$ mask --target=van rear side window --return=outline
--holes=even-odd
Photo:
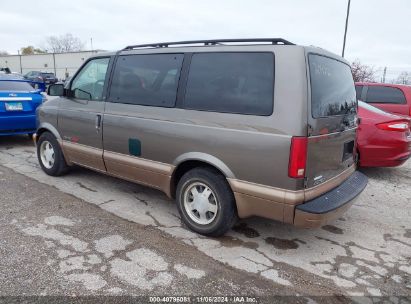
[[[186,91],[184,107],[190,109],[217,112],[233,113],[268,116],[272,114],[273,110],[274,68],[274,57],[273,53],[241,53],[232,52],[228,53],[201,53],[193,54],[191,62]]]
[[[323,56],[310,54],[309,57],[309,64],[311,88],[311,110],[313,118],[317,118],[333,116],[356,112],[357,106],[356,91],[350,67],[346,64],[334,59]]]

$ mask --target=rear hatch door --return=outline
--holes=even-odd
[[[308,56],[309,82],[311,94],[308,107],[308,143],[307,152],[306,185],[307,188],[318,185],[338,175],[354,164],[356,156],[355,149],[356,144],[357,114],[358,105],[357,104],[356,93],[350,66],[337,58],[316,54],[309,53]]]

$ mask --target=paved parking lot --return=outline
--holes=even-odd
[[[32,143],[24,137],[0,138],[0,159],[1,227],[0,236],[3,241],[1,267],[6,270],[0,274],[0,294],[21,294],[25,289],[28,294],[72,293],[113,294],[138,294],[152,292],[160,294],[167,292],[183,294],[238,293],[258,295],[277,294],[286,295],[297,294],[307,296],[342,294],[349,296],[394,296],[411,296],[411,161],[399,168],[363,170],[369,177],[369,184],[359,200],[347,213],[332,224],[313,230],[305,230],[259,218],[243,220],[223,238],[208,238],[192,233],[182,226],[175,204],[158,191],[76,167],[68,176],[57,178],[49,177],[40,170]],[[35,284],[29,274],[35,269],[36,277],[45,284]]]

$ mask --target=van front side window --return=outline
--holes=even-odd
[[[103,90],[108,66],[109,62],[109,58],[97,58],[99,59],[94,59],[88,62],[74,79],[71,86],[71,96],[77,99],[94,100],[102,100],[103,96]]]

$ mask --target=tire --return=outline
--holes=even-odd
[[[37,145],[37,155],[39,163],[43,171],[47,174],[51,176],[59,176],[63,175],[68,172],[69,167],[68,167],[63,155],[62,151],[58,142],[54,135],[49,132],[44,132],[39,138]],[[46,154],[45,150],[49,150]]]
[[[233,193],[225,177],[215,169],[200,167],[191,170],[184,174],[178,183],[176,194],[177,206],[181,217],[185,225],[197,233],[208,236],[221,236],[231,228],[237,220],[237,212]]]

